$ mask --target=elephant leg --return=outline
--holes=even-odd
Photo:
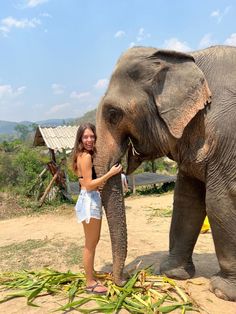
[[[221,271],[218,274],[211,278],[210,289],[213,292],[220,298],[232,301],[236,301],[236,189],[235,178],[224,180],[222,173],[217,177],[222,180],[208,180],[206,195],[207,213],[209,217],[216,253]]]
[[[180,279],[187,279],[192,277],[195,273],[195,268],[192,259],[192,253],[205,217],[206,216],[205,201],[205,184],[198,180],[186,176],[180,172],[177,178],[174,195],[174,199],[173,212],[170,231],[169,248],[169,254],[166,260],[161,263],[160,271],[168,276],[168,277]]]

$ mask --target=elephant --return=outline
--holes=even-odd
[[[168,257],[161,262],[160,273],[176,279],[187,279],[194,276],[195,268],[192,258],[193,251],[205,217],[209,217],[216,254],[221,270],[210,279],[210,289],[216,296],[225,300],[236,301],[236,47],[218,45],[187,53],[150,47],[133,47],[124,52],[118,60],[110,79],[107,89],[98,106],[96,119],[97,133],[97,154],[94,161],[96,171],[99,176],[103,174],[114,164],[121,161],[123,156],[127,156],[127,174],[131,173],[144,161],[166,156],[175,161],[179,167],[174,192],[173,211],[170,228]],[[124,281],[123,273],[127,251],[127,231],[125,209],[120,176],[116,175],[107,181],[101,192],[103,205],[106,213],[112,245],[113,273],[115,284],[122,285]]]

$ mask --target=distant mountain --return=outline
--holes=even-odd
[[[34,123],[39,125],[42,126],[54,126],[67,125],[74,122],[75,119],[73,118],[69,118],[65,119],[53,119],[38,121],[34,122]]]
[[[4,121],[0,120],[0,134],[12,135],[16,135],[15,127],[18,125],[24,125],[28,126],[34,124],[36,124],[42,126],[57,126],[66,124],[73,123],[75,119],[69,118],[67,119],[54,119],[38,121],[34,122],[26,121],[16,122]]]
[[[62,119],[54,119],[44,120],[32,122],[28,121],[14,122],[0,120],[0,134],[1,138],[10,137],[8,138],[17,137],[17,133],[14,128],[18,125],[22,125],[29,126],[33,124],[36,124],[42,126],[51,126],[68,125],[79,125],[86,122],[90,122],[94,124],[96,124],[96,109],[94,109],[84,114],[83,116],[76,119],[72,118]]]
[[[96,115],[97,109],[93,109],[95,110],[92,110],[86,113],[81,117],[77,119],[75,119],[75,124],[79,125],[83,123],[89,122],[95,124],[96,124]]]
[[[0,119],[0,134],[12,134],[16,133],[14,129],[18,123],[17,122],[1,121]]]

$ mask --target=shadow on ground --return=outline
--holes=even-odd
[[[212,276],[219,271],[219,267],[217,259],[215,253],[193,253],[193,261],[195,265],[196,271],[194,278],[203,277],[208,279],[212,277]],[[153,253],[145,255],[141,255],[137,257],[131,262],[126,264],[125,268],[125,272],[130,274],[136,269],[142,269],[150,267],[154,270],[154,273],[159,274],[160,265],[161,261],[167,257],[168,253],[167,251],[161,251],[159,252]],[[108,272],[112,271],[112,266],[110,263],[103,266],[102,271],[108,271]]]

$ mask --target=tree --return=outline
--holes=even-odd
[[[29,131],[34,132],[35,132],[38,126],[38,124],[37,123],[32,123],[30,126],[31,130]]]
[[[26,195],[28,191],[31,187],[37,178],[39,174],[45,166],[40,155],[38,154],[37,150],[24,146],[22,146],[19,152],[14,156],[13,161],[13,165],[15,172],[15,184],[19,186]]]
[[[16,132],[18,133],[19,137],[22,141],[25,141],[27,137],[27,136],[30,132],[30,131],[29,127],[23,124],[18,124],[15,128]]]

